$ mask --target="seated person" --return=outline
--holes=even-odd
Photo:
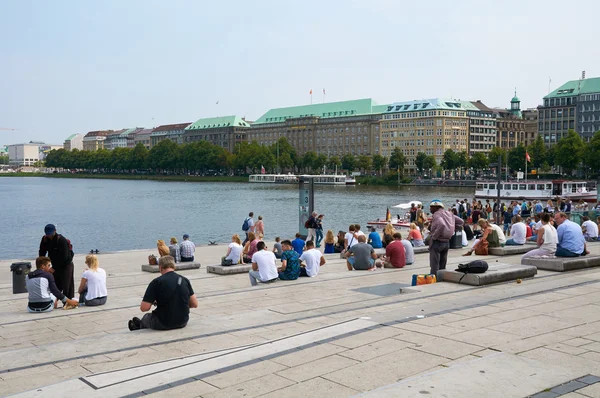
[[[105,270],[99,267],[98,259],[96,255],[87,255],[85,259],[85,263],[89,268],[83,272],[82,277],[78,291],[80,295],[79,300],[79,305],[94,306],[104,305],[107,301],[106,274]]]
[[[369,233],[367,243],[368,243],[374,248],[381,248],[383,247],[381,238],[379,234],[374,227],[369,226],[368,228],[370,232]]]
[[[198,301],[189,280],[185,277],[176,273],[174,258],[170,256],[164,256],[159,259],[159,268],[161,276],[151,281],[147,288],[141,303],[140,308],[141,312],[148,312],[156,304],[156,309],[151,312],[146,314],[140,319],[135,317],[127,323],[130,331],[142,329],[167,330],[182,328],[186,326],[189,319],[189,308],[197,308]]]
[[[264,242],[260,241],[257,245],[257,251],[254,255],[252,261],[252,270],[249,271],[249,277],[252,286],[256,286],[258,282],[267,283],[278,279],[278,271],[277,271],[275,254],[267,250]]]
[[[541,214],[535,214],[531,224],[532,234],[532,236],[527,240],[536,242],[537,240],[537,232],[542,226],[541,215],[544,213],[539,213]]]
[[[281,266],[278,270],[279,279],[284,280],[296,280],[300,275],[300,257],[297,251],[293,248],[292,244],[289,240],[285,240],[281,242],[283,251],[281,259]],[[313,248],[315,244],[310,240],[305,243],[311,242]]]
[[[247,237],[248,235],[248,240],[243,250],[243,262],[246,263],[252,263],[252,259],[254,254],[257,250],[257,245],[259,241],[259,240],[254,233],[255,232],[248,232]]]
[[[517,215],[513,217],[513,223],[511,227],[510,234],[511,238],[506,241],[506,245],[524,245],[526,241],[526,225],[522,222],[521,216]]]
[[[466,223],[463,226],[463,230],[465,233],[468,241],[472,240],[474,237],[474,233],[470,226]]]
[[[414,247],[416,247],[425,246],[421,232],[417,225],[415,223],[411,223],[409,232],[407,240],[411,242]]]
[[[62,301],[64,306],[76,307],[78,305],[77,301],[69,299],[57,288],[52,272],[53,272],[50,257],[41,256],[36,259],[36,270],[29,273],[26,277],[26,285],[28,293],[28,312],[34,313],[41,312],[51,312],[54,308],[54,302],[55,298]]]
[[[401,242],[404,247],[405,251],[405,253],[406,265],[410,265],[414,263],[414,249],[412,243],[405,239],[402,239]]]
[[[176,263],[182,262],[181,261],[180,248],[178,244],[177,238],[173,237],[170,240],[169,252],[172,257],[174,258]]]
[[[402,234],[396,231],[393,235],[394,240],[386,246],[386,254],[376,263],[378,267],[391,268],[403,268],[406,264],[406,256],[405,247],[402,243]],[[406,241],[411,248],[412,251],[412,246],[410,242]]]
[[[366,235],[360,235],[357,240],[358,242],[350,247],[345,254],[347,261],[347,267],[349,271],[356,270],[374,270],[375,259],[377,259],[377,255],[375,254],[374,250],[370,245],[366,243]]]
[[[306,249],[300,257],[299,260],[301,261],[300,276],[303,277],[312,277],[317,276],[321,266],[322,266],[327,262],[319,250],[315,249],[315,244],[311,241],[306,241]]]
[[[298,254],[299,257],[302,253],[305,245],[305,240],[301,239],[301,235],[298,231],[298,233],[296,233],[295,238],[291,243],[291,244],[293,248]],[[282,245],[283,247],[283,242]]]
[[[556,251],[558,239],[556,230],[550,223],[550,213],[542,213],[540,218],[543,226],[537,230],[537,242],[538,248],[525,253],[522,257],[523,258],[542,256],[554,256]]]
[[[337,239],[337,243],[335,243],[334,248],[334,253],[341,253],[344,251],[345,239],[345,232],[343,231],[338,231]]]
[[[281,242],[280,237],[276,237],[275,240],[274,246],[272,251],[277,259],[281,259],[281,258],[283,251],[281,244]]]
[[[159,253],[159,257],[168,256],[170,255],[170,251],[168,247],[165,243],[164,240],[160,239],[161,240],[157,240],[157,248]]]
[[[328,230],[325,236],[324,242],[325,242],[324,254],[331,254],[335,253],[335,239],[332,230]]]
[[[478,219],[478,225],[483,233],[482,237],[475,240],[470,250],[466,252],[463,256],[468,256],[479,249],[486,244],[482,242],[487,242],[488,247],[501,247],[500,243],[498,231],[497,229],[493,228],[494,225],[490,223],[485,219]],[[502,233],[501,229],[499,233]]]
[[[582,231],[584,235],[585,240],[588,241],[594,241],[598,240],[599,231],[598,230],[598,225],[592,221],[590,220],[588,216],[584,216],[582,219],[583,221],[581,228],[582,226]]]
[[[240,238],[238,234],[233,234],[231,242],[228,246],[227,255],[221,258],[221,266],[227,266],[239,264],[243,263],[242,255],[243,249]]]
[[[554,216],[554,220],[556,225],[558,241],[557,247],[555,255],[558,257],[573,257],[584,256],[589,253],[586,248],[586,243],[580,226],[577,224],[569,220],[567,215],[563,212],[557,212]]]

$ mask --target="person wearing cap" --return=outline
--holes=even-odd
[[[64,236],[57,234],[55,224],[47,224],[44,230],[45,234],[41,240],[39,250],[39,256],[43,257],[47,255],[51,259],[52,267],[49,272],[53,272],[53,276],[57,287],[67,298],[71,299],[75,296],[74,279],[74,272],[73,257],[71,253],[70,243]]]
[[[183,237],[183,241],[180,245],[180,248],[181,262],[193,262],[194,260],[195,247],[194,243],[189,240],[189,235],[184,233]]]
[[[430,228],[430,243],[429,248],[430,256],[430,273],[437,275],[438,270],[444,270],[446,266],[450,240],[453,236],[457,227],[462,227],[464,223],[462,219],[454,215],[449,211],[445,210],[442,202],[435,198],[430,204],[430,210],[432,217]]]

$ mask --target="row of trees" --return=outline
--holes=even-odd
[[[168,140],[162,141],[148,151],[141,143],[133,148],[117,148],[113,150],[85,151],[71,151],[59,150],[51,151],[46,158],[46,166],[71,169],[94,170],[102,172],[130,172],[136,170],[150,170],[154,172],[203,173],[209,170],[232,170],[237,173],[258,172],[263,167],[270,172],[281,172],[286,171],[314,173],[329,170],[341,169],[352,171],[358,170],[366,174],[374,172],[381,174],[387,169],[402,172],[408,162],[400,148],[395,148],[389,158],[380,155],[366,156],[355,156],[348,154],[341,157],[324,155],[309,151],[301,157],[283,136],[278,142],[269,146],[262,146],[255,142],[237,144],[233,154],[219,146],[203,141],[180,145]],[[435,157],[421,152],[416,155],[415,165],[421,175],[428,170],[439,172],[443,170],[472,169],[477,172],[487,169],[491,163],[497,163],[498,155],[513,172],[525,168],[526,152],[531,158],[528,168],[549,171],[552,166],[561,166],[567,175],[579,168],[582,163],[592,172],[600,171],[600,132],[596,133],[589,144],[585,144],[579,135],[570,130],[569,134],[552,147],[546,147],[540,136],[528,147],[521,145],[508,151],[495,147],[488,155],[476,153],[469,157],[466,152],[455,152],[447,149],[438,165]]]

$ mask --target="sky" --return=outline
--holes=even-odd
[[[467,0],[439,1],[357,0],[249,1],[153,0],[53,1],[1,0],[0,11],[0,145],[38,140],[60,145],[68,135],[96,130],[146,127],[194,121],[204,117],[238,115],[254,121],[271,108],[310,104],[309,90],[313,89],[313,102],[323,102],[323,88],[328,102],[372,97],[379,104],[439,97],[481,101],[492,107],[508,107],[516,86],[522,109],[539,105],[544,95],[570,80],[578,79],[584,69],[588,78],[600,76],[597,25],[600,3],[596,0],[559,1],[555,0]]]

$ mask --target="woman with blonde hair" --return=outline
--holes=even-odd
[[[262,240],[264,237],[264,224],[263,219],[261,215],[258,216],[258,221],[256,222],[254,231],[259,240]]]
[[[221,261],[221,265],[226,266],[234,265],[242,263],[242,255],[243,247],[241,246],[241,242],[240,238],[238,234],[234,234],[232,237],[231,242],[228,246],[228,248],[226,256],[222,257]]]
[[[159,254],[159,257],[168,256],[170,255],[170,251],[166,244],[165,244],[164,240],[160,239],[157,242],[157,246]]]
[[[179,247],[177,238],[171,236],[169,250],[170,251],[170,255],[174,258],[176,263],[177,263],[181,262],[180,247]]]
[[[419,228],[415,223],[411,223],[410,226],[410,230],[407,239],[412,243],[413,247],[416,247],[425,246],[421,232]]]
[[[324,240],[325,244],[324,253],[326,254],[330,254],[334,253],[335,238],[332,230],[328,230],[327,232]]]
[[[462,256],[470,256],[474,251],[476,255],[488,255],[488,247],[503,247],[506,242],[506,238],[501,228],[496,225],[491,223],[484,219],[479,219],[478,224],[483,234],[481,238],[475,240],[470,250]]]
[[[79,300],[79,305],[92,306],[104,305],[107,300],[106,275],[105,269],[99,268],[99,262],[96,255],[87,255],[85,261],[88,268],[83,272],[81,282],[78,291],[80,295]]]
[[[383,233],[383,241],[382,243],[384,248],[393,241],[393,235],[395,232],[395,230],[392,224],[393,223],[387,223],[384,228]]]

